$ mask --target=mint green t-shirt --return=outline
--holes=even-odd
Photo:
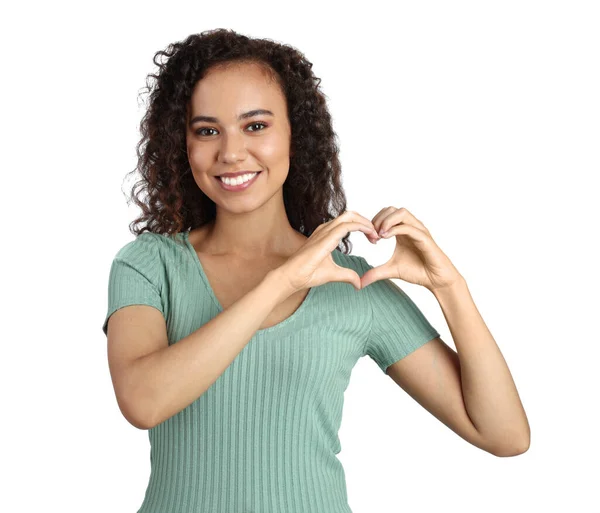
[[[151,472],[140,513],[352,513],[348,504],[344,470],[337,456],[341,449],[338,431],[341,424],[344,395],[354,366],[361,357],[368,355],[385,374],[387,367],[439,335],[410,298],[390,280],[380,280],[359,291],[347,282],[330,282],[311,289],[303,302],[292,315],[277,325],[257,331],[224,372],[204,394],[183,410],[149,430]],[[103,328],[105,335],[109,317],[116,310],[129,305],[144,304],[158,309],[165,317],[169,346],[191,334],[222,311],[189,238],[189,232],[181,232],[173,238],[145,231],[120,249],[113,260],[108,281],[108,309]],[[353,269],[360,275],[372,267],[363,257],[345,254],[336,248],[332,252],[333,259],[340,266]]]

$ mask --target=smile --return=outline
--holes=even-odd
[[[229,191],[240,191],[244,190],[248,188],[255,182],[257,178],[262,172],[257,172],[248,180],[239,184],[237,182],[239,177],[230,181],[230,184],[225,183],[220,177],[215,177],[222,189]]]

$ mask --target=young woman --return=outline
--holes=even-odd
[[[267,40],[251,39],[227,29],[193,35],[156,54],[168,58],[160,64],[141,129],[143,136],[139,153],[140,189],[148,194],[143,201],[132,195],[144,214],[136,220],[135,239],[117,252],[110,270],[107,313],[103,329],[107,335],[110,372],[121,412],[133,426],[148,430],[151,447],[151,476],[139,513],[185,512],[238,513],[349,513],[344,472],[338,459],[343,397],[354,364],[366,355],[430,412],[470,443],[499,456],[519,454],[528,448],[529,426],[508,368],[469,295],[464,279],[436,244],[423,224],[404,208],[386,207],[371,220],[346,208],[335,137],[325,98],[306,58],[294,48]],[[388,278],[400,278],[427,287],[439,299],[459,353],[448,347],[411,299]],[[375,269],[363,257],[349,255],[349,232],[360,231],[374,244],[385,230],[398,241],[393,258]]]

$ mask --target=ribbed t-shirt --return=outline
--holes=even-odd
[[[150,477],[139,513],[350,513],[343,467],[337,456],[341,449],[338,431],[341,423],[344,395],[353,369],[359,358],[368,355],[384,373],[389,366],[439,335],[408,295],[390,280],[380,280],[358,291],[348,282],[330,282],[310,289],[304,300],[292,315],[278,324],[257,331],[219,378],[193,403],[148,431],[150,446]],[[144,232],[121,248],[112,261],[108,283],[108,307],[103,329],[106,335],[108,319],[116,310],[129,305],[149,305],[159,310],[165,318],[169,346],[189,335],[223,311],[189,239],[188,231],[173,236]],[[336,248],[330,254],[337,265],[355,270],[360,276],[372,267],[363,257],[345,254]]]

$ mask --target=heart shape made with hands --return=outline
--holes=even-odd
[[[374,263],[370,263],[373,267],[372,269],[368,269],[361,277],[361,289],[362,289],[377,281],[390,278],[398,278],[395,275],[393,265],[393,256],[396,251],[396,239],[392,236],[380,236],[376,238],[368,234],[364,234],[370,244],[378,247],[377,251],[384,255],[391,255],[387,260],[380,264],[376,265]]]
[[[395,244],[391,258],[382,264],[366,271],[361,278],[361,289],[377,281],[384,279],[401,279],[410,283],[421,285],[432,291],[454,284],[462,277],[449,259],[434,241],[429,231],[424,224],[405,208],[385,207],[370,221],[379,235],[377,238],[369,234],[364,234],[373,244],[387,246],[380,241],[388,239],[394,240]]]

